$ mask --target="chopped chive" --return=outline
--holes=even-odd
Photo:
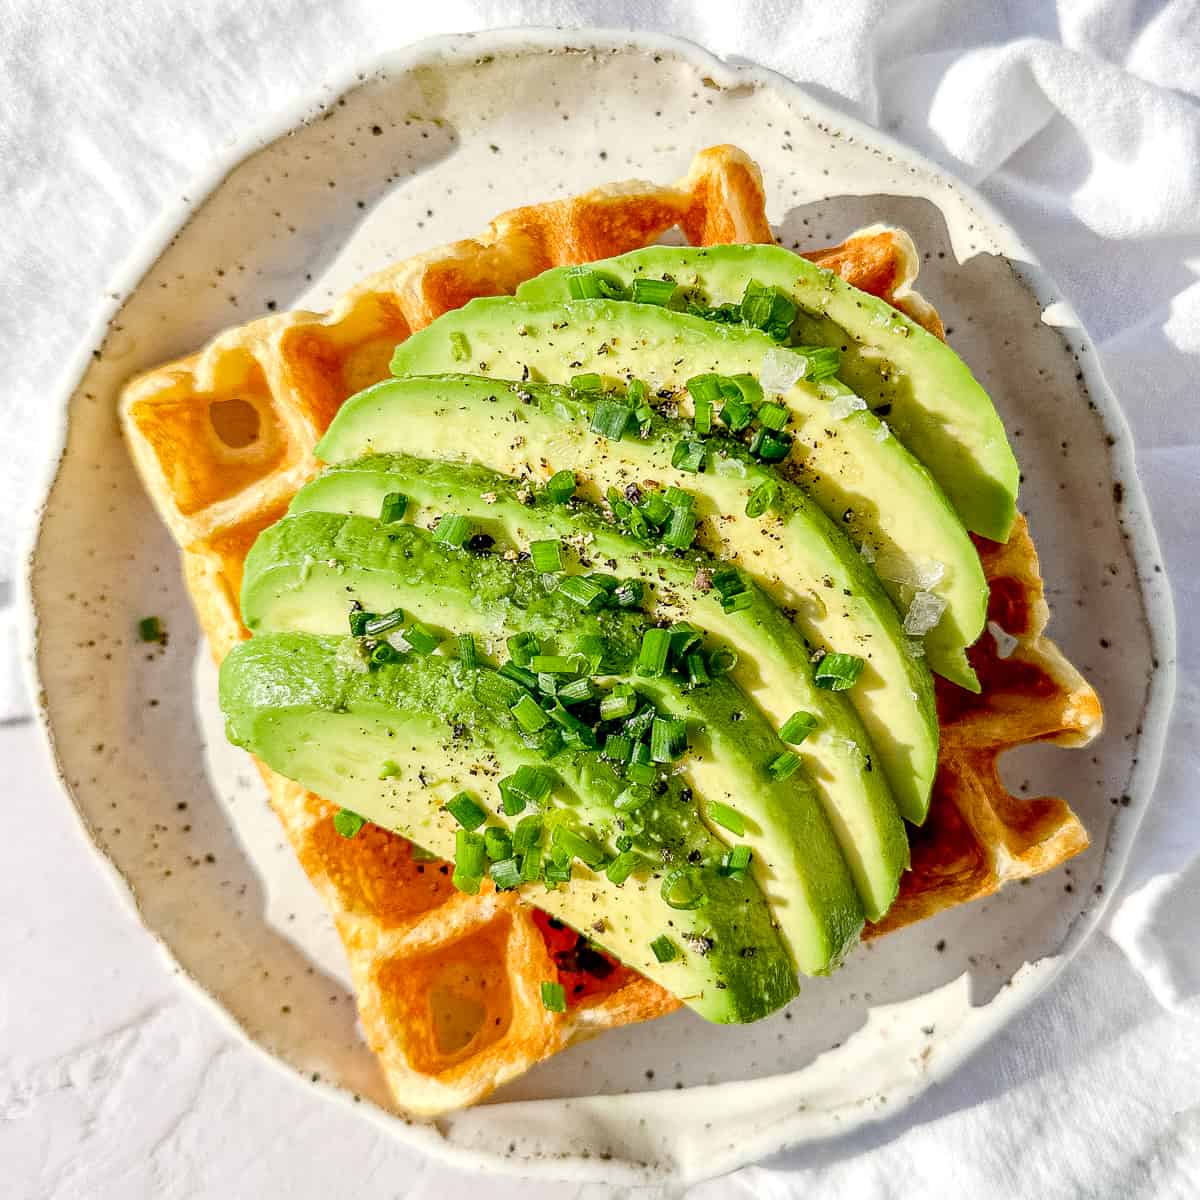
[[[584,749],[595,749],[598,743],[594,730],[586,723],[573,715],[557,699],[552,707],[547,709],[548,714],[559,727],[565,742],[572,747]]]
[[[585,634],[576,642],[576,652],[586,660],[588,673],[594,674],[599,672],[605,661],[607,653],[607,645],[603,637],[597,634]]]
[[[547,887],[553,889],[558,883],[569,883],[572,877],[572,860],[568,858],[560,859],[552,858],[546,861],[543,870],[543,877]]]
[[[471,634],[460,634],[455,637],[459,659],[467,669],[477,668],[479,660],[477,647],[474,638]]]
[[[402,609],[396,608],[387,613],[376,616],[370,616],[362,623],[362,635],[370,637],[377,637],[398,628],[404,621],[404,613]]]
[[[458,891],[472,895],[478,894],[482,881],[481,876],[475,876],[469,875],[462,871],[456,866],[451,877],[452,884]]]
[[[349,612],[348,621],[351,635],[355,637],[364,636],[367,622],[373,619],[375,614],[359,609],[355,609]]]
[[[641,856],[634,851],[630,850],[622,852],[608,864],[604,872],[611,883],[621,886],[641,863]]]
[[[793,745],[800,745],[818,725],[818,720],[815,715],[806,711],[800,710],[791,715],[784,723],[779,732],[780,740]]]
[[[502,795],[506,792],[512,796],[521,798],[525,803],[538,804],[550,794],[553,782],[549,774],[540,768],[523,764],[510,776],[500,780],[499,785]],[[517,815],[505,809],[507,815]],[[516,812],[522,811],[524,804]]]
[[[445,810],[466,830],[473,831],[485,822],[488,814],[465,791],[458,794],[445,804]]]
[[[649,788],[638,784],[632,784],[620,793],[614,800],[614,807],[618,812],[625,813],[633,812],[650,801],[651,795]]]
[[[371,649],[368,660],[371,666],[379,666],[398,661],[401,657],[400,652],[387,642],[383,641],[376,645]]]
[[[743,373],[733,376],[721,377],[720,386],[722,396],[726,399],[750,407],[753,411],[763,400],[763,390],[759,382],[753,375]]]
[[[625,762],[632,747],[632,739],[622,734],[609,734],[606,738],[603,749],[603,755],[614,762],[623,763]]]
[[[586,664],[580,655],[560,655],[534,654],[528,665],[531,671],[559,675],[577,675],[582,674]]]
[[[536,636],[529,632],[523,631],[506,638],[506,645],[512,662],[521,667],[528,667],[532,657],[540,652],[540,644]]]
[[[429,655],[437,648],[440,643],[439,637],[421,623],[414,621],[404,628],[401,635],[405,643],[415,652],[422,655]]]
[[[497,826],[486,828],[484,834],[485,852],[488,859],[492,861],[498,861],[510,857],[512,853],[512,839],[507,830]]]
[[[629,425],[633,415],[632,409],[621,402],[602,397],[596,404],[590,425],[590,431],[611,440],[620,441]]]
[[[484,836],[464,829],[458,829],[456,833],[455,865],[457,870],[468,876],[478,878],[483,875],[487,861]]]
[[[738,881],[744,880],[752,859],[752,851],[750,847],[745,845],[736,845],[722,855],[720,862],[720,870],[721,874]]]
[[[677,956],[677,947],[667,935],[660,935],[650,943],[650,947],[658,963],[666,963],[674,960]]]
[[[465,334],[460,331],[453,331],[450,335],[451,354],[454,361],[463,362],[469,358],[469,344]]]
[[[489,874],[498,890],[510,890],[519,886],[523,880],[521,868],[515,857],[508,857],[492,863],[488,870]]]
[[[865,668],[865,660],[857,656],[841,653],[828,653],[818,663],[814,672],[814,681],[821,689],[836,691],[847,690],[855,684]]]
[[[696,400],[694,404],[693,426],[697,434],[707,436],[712,430],[713,407],[710,401],[706,400]]]
[[[380,769],[378,779],[383,780],[400,776],[402,772],[400,766],[393,760],[385,760]]]
[[[743,836],[745,832],[745,821],[743,815],[733,808],[723,803],[716,801],[710,801],[707,806],[707,815],[711,821],[738,836]]]
[[[162,642],[164,637],[161,621],[158,616],[149,616],[139,620],[137,628],[139,640],[145,643]]]
[[[648,733],[655,715],[655,709],[648,705],[625,722],[624,728],[627,733],[637,741]],[[649,761],[648,757],[641,761]]]
[[[801,764],[800,757],[790,750],[777,755],[768,765],[768,771],[774,779],[781,781],[787,779],[798,770]]]
[[[699,907],[706,902],[707,896],[697,872],[686,866],[677,866],[666,873],[661,886],[661,897],[669,907],[678,910],[691,910]]]
[[[523,882],[535,882],[541,873],[541,854],[540,850],[533,848],[523,854],[520,859],[520,874]]]
[[[662,524],[670,517],[671,507],[661,492],[651,492],[639,506],[639,510],[651,524],[658,526]]]
[[[738,661],[738,654],[730,647],[720,647],[709,654],[707,664],[709,673],[715,678],[728,674],[733,670]]]
[[[570,858],[577,858],[589,867],[594,869],[604,865],[605,853],[589,839],[564,825],[556,825],[552,834],[552,846]]]
[[[543,981],[540,986],[541,998],[544,1009],[549,1012],[562,1013],[566,1012],[566,996],[564,988],[561,983]]]
[[[523,730],[530,732],[535,732],[549,724],[549,719],[537,702],[532,696],[525,694],[511,709],[512,715]]]
[[[615,593],[620,581],[615,577],[606,573],[598,572],[591,572],[586,576],[590,581],[603,588],[607,595],[611,596]]]
[[[672,762],[681,757],[686,747],[686,725],[683,720],[675,718],[654,718],[651,729],[651,757],[653,761],[660,763]]]
[[[751,493],[746,504],[745,513],[747,517],[756,518],[762,516],[770,507],[778,496],[779,488],[775,481],[771,480],[759,484]]]
[[[693,687],[703,686],[711,681],[709,673],[706,669],[703,655],[697,651],[686,654],[685,661],[685,667],[687,672],[689,685]]]
[[[539,692],[544,696],[552,697],[557,695],[560,683],[563,682],[556,676],[547,672],[541,672],[537,674],[537,687]]]
[[[644,632],[636,667],[637,674],[646,677],[658,677],[663,675],[670,646],[671,634],[667,629],[651,628]]]
[[[596,692],[590,678],[584,677],[572,680],[557,689],[557,697],[564,704],[571,704],[580,703],[592,699]]]
[[[823,346],[819,347],[797,347],[797,352],[803,355],[807,360],[804,379],[815,382],[837,375],[841,365],[841,356],[838,347]]]
[[[351,839],[357,836],[366,823],[365,818],[348,809],[342,808],[334,815],[333,824],[336,831],[342,838]]]
[[[694,503],[694,496],[685,490],[670,485],[663,494],[666,501],[671,508],[682,508],[690,510]]]
[[[616,720],[632,715],[636,707],[637,701],[637,695],[632,686],[625,684],[617,684],[606,694],[600,700],[600,715],[602,720]]]
[[[662,306],[668,305],[678,287],[674,282],[666,280],[657,280],[640,278],[633,281],[631,287],[631,298],[633,302],[650,304]]]
[[[576,267],[567,272],[568,288],[572,299],[623,299],[626,291],[620,284],[587,267]]]
[[[576,486],[576,480],[573,472],[565,469],[557,472],[552,476],[545,486],[545,494],[553,503],[564,503],[573,497]]]
[[[543,825],[542,816],[535,814],[522,817],[514,828],[512,839],[514,852],[524,853],[538,846],[542,837]]]
[[[475,683],[475,696],[482,703],[491,708],[509,708],[519,700],[525,689],[519,681],[514,681],[507,675],[503,666],[499,671],[486,670],[481,672]]]
[[[644,585],[641,579],[629,579],[621,581],[613,593],[613,600],[620,609],[636,609],[642,605],[644,597]]]
[[[737,432],[748,427],[753,419],[753,411],[749,405],[739,399],[731,399],[725,402],[719,413],[721,420],[732,432]]]
[[[749,609],[753,603],[753,595],[749,590],[722,597],[721,603],[723,611],[727,614],[732,614]]]
[[[688,379],[685,385],[694,402],[706,401],[710,406],[721,401],[721,376],[713,373],[707,373],[694,376]]]
[[[602,607],[608,598],[608,591],[594,581],[583,576],[569,576],[562,581],[557,589],[558,593],[573,601],[581,608],[587,611],[595,611]]]
[[[682,440],[676,444],[672,452],[671,466],[674,468],[692,473],[699,473],[704,467],[706,455],[706,449],[703,442],[697,441]]]
[[[631,379],[628,384],[626,392],[626,398],[628,403],[634,406],[640,406],[647,400],[649,388],[647,384],[639,379]]]
[[[630,783],[643,788],[648,787],[653,783],[657,775],[657,771],[647,757],[646,761],[631,761],[627,768],[626,774]],[[649,747],[643,746],[639,749],[645,750],[649,755]]]
[[[676,549],[686,549],[691,545],[695,537],[696,529],[696,516],[690,509],[676,508],[672,510],[662,537],[664,544]]]
[[[603,379],[597,372],[573,375],[568,383],[572,390],[581,391],[603,391]]]
[[[680,661],[690,652],[700,645],[702,635],[696,628],[687,622],[680,621],[672,625],[669,631],[671,635],[670,650],[670,657],[672,661]]]
[[[749,446],[750,451],[765,462],[779,462],[786,458],[791,448],[791,441],[789,436],[785,434],[779,434],[764,428],[760,428],[756,432]]]
[[[713,573],[711,578],[712,586],[722,598],[747,590],[747,584],[735,568],[726,566],[720,568]]]
[[[466,517],[456,514],[444,514],[438,521],[433,531],[433,540],[437,543],[460,550],[470,535],[470,523]]]
[[[524,689],[534,690],[538,687],[537,677],[532,671],[520,666],[512,661],[503,664],[498,670],[499,675],[518,684]],[[518,701],[520,693],[514,693],[508,705],[510,707]]]
[[[563,567],[562,550],[564,544],[558,539],[546,539],[531,542],[529,548],[531,559],[536,570],[543,573],[552,573],[562,571]]]
[[[619,852],[624,852],[633,848],[634,842],[632,837],[626,834],[624,834],[615,838],[615,843]]]
[[[781,430],[786,424],[789,416],[788,408],[776,402],[768,402],[760,406],[756,414],[756,418],[761,425],[773,431]]]
[[[408,503],[407,496],[399,492],[392,492],[385,495],[381,504],[380,521],[385,524],[401,522],[406,512]]]

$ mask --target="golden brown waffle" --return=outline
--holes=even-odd
[[[421,254],[374,276],[348,293],[327,314],[297,312],[267,317],[224,333],[199,353],[136,378],[125,389],[121,410],[131,450],[149,492],[183,552],[184,573],[204,632],[218,661],[245,633],[237,606],[243,560],[257,533],[280,517],[297,488],[317,470],[312,448],[345,398],[385,376],[392,347],[416,329],[478,295],[505,293],[548,267],[603,258],[648,244],[675,226],[693,243],[772,241],[757,167],[737,149],[722,145],[699,153],[686,177],[672,188],[629,183],[502,214],[483,236]],[[418,861],[405,839],[369,825],[352,841],[335,834],[331,804],[260,766],[275,808],[301,862],[333,915],[347,952],[364,1028],[402,1110],[429,1115],[464,1106],[584,1036],[671,1011],[679,1002],[651,982],[588,951],[580,938],[487,884],[477,897],[455,891],[446,864]],[[930,818],[913,839],[913,864],[897,903],[876,934],[993,891],[1008,879],[1046,870],[1085,847],[1087,836],[1063,800],[1014,798],[1000,784],[994,764],[1002,751],[1033,740],[1085,741],[1100,727],[1096,695],[1042,635],[1047,616],[1035,554],[1022,521],[1007,546],[979,543],[992,588],[992,620],[1021,641],[1012,657],[1001,658],[987,635],[971,654],[985,686],[981,697],[941,688],[942,754]],[[943,334],[937,314],[912,288],[919,260],[908,236],[879,226],[811,257]],[[565,1015],[542,1007],[539,983],[558,976],[571,1001]]]

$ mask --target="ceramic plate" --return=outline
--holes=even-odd
[[[30,655],[59,772],[97,850],[164,949],[242,1034],[280,1062],[406,1139],[464,1162],[580,1177],[694,1179],[894,1113],[1023,1009],[1094,927],[1151,790],[1169,705],[1172,638],[1168,594],[1125,426],[1082,329],[1020,240],[980,198],[886,138],[824,107],[789,82],[760,69],[728,66],[689,44],[621,33],[522,30],[424,42],[327,87],[311,106],[284,115],[180,200],[121,282],[65,388],[63,450],[48,488],[30,567]],[[144,495],[118,434],[117,391],[130,374],[191,350],[222,328],[274,307],[321,307],[357,279],[397,258],[479,231],[502,209],[630,177],[672,181],[702,146],[735,141],[763,165],[771,217],[783,244],[806,250],[878,220],[909,228],[924,254],[920,287],[940,307],[953,342],[996,399],[1026,473],[1022,499],[1042,555],[1056,638],[1104,697],[1107,734],[1084,753],[1040,748],[1010,755],[1004,773],[1017,792],[1065,794],[1090,830],[1093,847],[1062,870],[864,947],[835,978],[811,982],[788,1010],[753,1026],[712,1031],[687,1012],[610,1034],[554,1058],[475,1109],[423,1126],[397,1120],[357,1023],[333,927],[294,861],[245,757],[223,744],[210,671],[180,578],[175,548]],[[136,618],[159,613],[171,635],[164,649],[137,643]]]

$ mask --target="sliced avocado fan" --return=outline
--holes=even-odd
[[[230,738],[278,771],[379,826],[399,832],[439,857],[461,860],[499,846],[493,866],[519,875],[558,839],[596,864],[574,863],[575,882],[555,890],[534,882],[519,884],[529,900],[581,931],[625,963],[657,982],[712,1022],[757,1020],[784,1004],[798,991],[795,970],[775,927],[775,917],[754,877],[736,878],[720,868],[724,845],[706,828],[680,777],[668,777],[667,788],[638,810],[641,827],[636,838],[639,866],[617,884],[601,865],[614,832],[626,818],[616,805],[626,785],[612,765],[593,752],[563,751],[548,765],[526,746],[516,717],[492,700],[497,684],[510,684],[493,671],[441,656],[410,656],[364,671],[351,639],[283,633],[255,637],[234,648],[221,665],[220,696]],[[552,797],[543,815],[507,813],[495,797],[497,777],[515,778],[521,769],[536,770]],[[686,865],[687,877],[681,884],[668,877],[678,862]],[[456,810],[475,828],[468,830],[452,815]],[[518,856],[512,847],[533,843]]]
[[[986,617],[987,587],[977,551],[950,501],[927,470],[879,420],[849,390],[832,378],[814,383],[801,378],[779,393],[797,445],[780,470],[799,483],[818,505],[876,564],[884,588],[904,613],[919,593],[941,607],[923,642],[932,669],[972,691],[979,687],[964,651],[980,634]],[[395,375],[428,374],[459,369],[465,360],[479,375],[567,384],[580,373],[611,383],[639,377],[682,412],[693,410],[687,383],[706,373],[739,380],[749,376],[755,391],[766,360],[789,353],[759,330],[724,325],[651,305],[606,301],[535,304],[500,297],[479,299],[445,315],[397,347],[391,363]]]
[[[630,290],[635,281],[667,280],[679,286],[674,304],[696,304],[727,320],[730,306],[740,304],[750,282],[779,290],[800,308],[791,325],[789,341],[797,345],[837,347],[842,358],[837,376],[886,419],[900,440],[923,462],[947,493],[967,528],[995,541],[1006,541],[1014,521],[1019,469],[993,402],[961,359],[949,346],[886,302],[856,288],[835,274],[779,246],[732,245],[701,248],[655,246],[589,265],[582,270]],[[582,289],[572,283],[572,268],[555,268],[519,286],[517,299],[541,303],[568,300]]]
[[[741,611],[726,614],[711,581],[719,564],[700,549],[681,551],[640,541],[619,530],[595,508],[576,499],[561,502],[543,490],[479,467],[424,460],[404,455],[382,455],[330,468],[300,490],[291,505],[291,513],[319,512],[378,517],[389,496],[405,496],[404,519],[428,525],[440,514],[451,512],[468,518],[473,532],[500,552],[526,552],[533,542],[559,540],[571,569],[598,569],[620,580],[635,580],[644,593],[633,597],[637,607],[645,602],[656,621],[688,621],[711,634],[738,656],[728,675],[778,729],[799,711],[812,730],[793,749],[822,803],[854,877],[868,920],[879,920],[894,900],[909,856],[906,833],[883,772],[873,765],[874,750],[845,694],[817,688],[812,678],[811,649],[779,609],[751,582]],[[317,567],[331,555],[306,542],[304,536],[268,534],[247,564],[243,607],[250,629],[257,629],[265,608],[294,604],[292,593],[313,570],[327,570],[370,610],[391,602],[395,595],[378,596],[373,574],[348,567]],[[319,527],[326,538],[338,527]]]
[[[540,481],[563,469],[579,473],[581,498],[594,504],[612,487],[618,490],[652,481],[693,494],[699,544],[739,567],[788,612],[814,650],[851,654],[865,660],[863,674],[846,694],[867,732],[901,813],[916,824],[924,821],[937,762],[938,730],[931,676],[923,658],[914,656],[898,615],[873,572],[846,537],[800,489],[757,460],[741,445],[717,436],[699,443],[702,460],[692,472],[671,465],[678,445],[691,427],[656,414],[646,425],[646,435],[610,439],[590,431],[598,400],[566,388],[455,376],[405,378],[380,384],[346,401],[316,451],[326,462],[345,462],[365,455],[404,452],[426,459],[471,464]],[[765,485],[774,498],[760,517],[746,515],[747,499]]]

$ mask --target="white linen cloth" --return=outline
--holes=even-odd
[[[820,97],[910,143],[984,191],[1031,244],[1090,330],[1132,425],[1180,616],[1179,693],[1159,788],[1106,928],[1142,979],[1100,940],[1019,1026],[907,1114],[880,1128],[696,1194],[899,1196],[918,1189],[969,1196],[1200,1195],[1200,938],[1200,624],[1200,398],[1200,2],[1127,0],[873,0],[737,2],[500,2],[444,0],[439,5],[230,0],[183,6],[166,0],[0,0],[0,287],[1,435],[5,468],[0,483],[0,605],[6,601],[48,445],[48,397],[112,276],[164,204],[184,191],[194,172],[264,114],[282,107],[346,64],[430,34],[522,24],[616,26],[677,32],[722,55],[757,60],[810,86]],[[11,613],[0,612],[0,722],[28,712],[13,648]],[[454,1195],[460,1175],[428,1167],[412,1195]]]

